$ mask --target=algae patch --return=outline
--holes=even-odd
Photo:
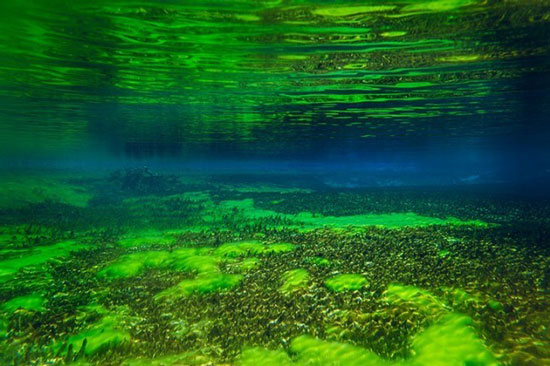
[[[309,281],[309,274],[306,270],[302,269],[296,269],[288,271],[283,274],[282,279],[283,283],[280,289],[282,293],[288,294],[300,289],[307,288]]]
[[[155,299],[185,297],[195,293],[202,294],[217,292],[230,289],[238,285],[242,279],[242,275],[238,275],[218,273],[201,273],[194,279],[182,281],[175,286],[169,288],[161,292],[155,296]]]
[[[331,290],[335,292],[350,291],[357,290],[367,285],[368,283],[366,279],[362,276],[357,274],[341,274],[329,278],[325,280],[325,285]]]
[[[274,218],[286,221],[284,227],[305,230],[312,230],[320,228],[332,228],[376,226],[393,229],[408,227],[423,227],[433,225],[449,225],[460,226],[465,225],[483,227],[487,227],[490,225],[480,220],[462,220],[452,217],[448,217],[444,219],[419,215],[412,212],[377,214],[368,214],[344,216],[326,216],[307,212],[303,212],[296,214],[287,214],[265,209],[255,208],[253,199],[246,199],[242,200],[234,200],[222,201],[219,205],[206,210],[205,216],[211,224],[218,222],[223,223],[223,218],[229,215],[238,220],[248,223],[263,219]]]
[[[28,250],[19,250],[9,251],[7,259],[0,262],[0,283],[8,281],[13,278],[20,269],[39,266],[54,258],[64,257],[70,254],[70,252],[86,248],[86,245],[78,243],[72,240],[70,240],[47,246],[41,246]],[[5,251],[1,251],[0,253],[5,253]]]
[[[31,311],[36,311],[38,312],[44,310],[44,306],[45,300],[41,294],[37,293],[32,294],[13,298],[10,300],[5,302],[0,305],[0,309],[5,312],[12,313],[19,309],[23,309]]]
[[[85,207],[92,196],[85,188],[72,184],[66,182],[60,178],[59,179],[42,176],[24,176],[2,175],[0,181],[0,190],[2,193],[0,200],[0,208],[16,208],[31,204],[41,203],[47,201],[53,201],[79,207]]]
[[[103,315],[100,320],[86,327],[80,332],[70,336],[63,342],[58,343],[54,348],[65,354],[72,348],[74,353],[79,352],[90,355],[110,349],[120,345],[126,342],[130,341],[130,334],[123,326],[124,320],[128,318],[126,308],[118,308],[117,311],[108,311],[99,305],[95,311]]]

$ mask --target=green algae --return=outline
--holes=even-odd
[[[172,355],[167,355],[156,358],[142,358],[126,360],[122,362],[121,366],[195,366],[208,365],[215,366],[211,359],[199,352],[184,352],[184,353]]]
[[[149,268],[165,269],[189,272],[204,273],[219,272],[219,264],[226,263],[239,265],[241,270],[253,269],[258,263],[257,258],[246,258],[253,256],[272,253],[277,254],[284,253],[295,249],[295,246],[289,243],[276,243],[267,245],[257,241],[241,241],[225,243],[216,248],[209,247],[193,248],[182,248],[171,251],[148,251],[123,255],[112,263],[106,266],[97,273],[98,278],[112,279],[133,277],[142,274]]]
[[[277,193],[281,194],[298,193],[311,193],[314,191],[310,189],[291,187],[286,187],[271,185],[259,184],[261,185],[234,185],[236,186],[228,185],[224,185],[220,186],[226,190],[244,193]]]
[[[130,334],[126,331],[120,328],[121,319],[119,315],[113,314],[115,315],[107,315],[102,317],[101,320],[93,324],[84,331],[75,335],[69,337],[66,342],[68,346],[72,345],[74,350],[80,350],[86,340],[84,354],[89,355],[115,347],[124,343],[130,341]]]
[[[221,256],[226,257],[234,258],[242,256],[257,255],[264,252],[266,246],[258,241],[242,241],[238,242],[225,243],[215,249],[214,254]]]
[[[147,235],[131,237],[126,237],[119,240],[118,244],[123,247],[136,247],[156,245],[166,246],[173,245],[177,240],[171,235],[153,234],[151,235]]]
[[[417,3],[413,2],[409,5],[403,7],[401,10],[402,13],[408,13],[441,12],[453,11],[462,7],[468,6],[476,3],[476,0],[433,0],[431,1],[422,1]]]
[[[269,350],[258,347],[254,347],[243,350],[236,364],[238,366],[256,366],[260,364],[264,366],[290,366],[297,365],[297,363],[293,362],[285,351],[280,349],[278,350]]]
[[[226,274],[215,272],[211,273],[200,273],[196,278],[189,280],[183,280],[175,286],[169,288],[161,292],[154,297],[157,299],[185,297],[195,293],[198,294],[203,294],[228,290],[238,285],[242,279],[242,275]]]
[[[9,320],[5,318],[0,315],[0,341],[7,337],[8,334]]]
[[[191,272],[201,272],[216,271],[221,260],[218,256],[206,255],[201,254],[212,250],[212,248],[182,248],[172,252],[164,251],[150,251],[135,253],[124,255],[119,258],[113,263],[100,270],[97,275],[101,278],[111,279],[132,277],[141,274],[146,270],[150,268],[157,268],[170,269]]]
[[[414,337],[412,341],[412,348],[415,355],[409,364],[412,366],[425,366],[429,365],[440,366],[462,366],[466,365],[487,366],[496,366],[498,364],[493,355],[478,335],[471,318],[465,315],[454,313],[450,313],[445,315],[433,325]]]
[[[62,177],[31,176],[13,175],[2,175],[0,181],[0,192],[3,192],[0,196],[0,208],[9,208],[11,209],[31,204],[41,203],[47,201],[59,202],[70,205],[80,207],[85,207],[92,196],[85,188],[65,182]]]
[[[252,366],[259,363],[274,366],[322,366],[327,365],[350,366],[475,366],[498,366],[496,359],[477,334],[471,318],[462,314],[450,313],[412,338],[412,355],[408,359],[400,360],[388,360],[381,357],[369,350],[346,343],[322,340],[306,335],[297,337],[292,340],[289,349],[293,357],[282,350],[268,350],[257,347],[243,350],[236,366]]]
[[[306,262],[309,263],[314,264],[318,266],[327,266],[331,264],[331,262],[327,259],[322,257],[314,256],[315,257],[310,257],[306,258]]]
[[[372,352],[362,348],[354,346],[350,344],[337,342],[324,341],[308,336],[300,336],[291,341],[290,350],[298,355],[298,363],[304,365],[327,365],[327,364],[347,366],[382,366],[389,363]]]
[[[44,306],[45,300],[42,294],[38,293],[33,293],[33,294],[22,296],[16,297],[10,300],[5,302],[0,305],[0,309],[5,312],[12,313],[19,309],[24,309],[26,310],[39,312],[44,310]]]
[[[403,285],[399,284],[390,284],[384,294],[386,300],[392,303],[408,302],[429,314],[437,313],[444,309],[445,309],[445,304],[438,298],[428,291],[414,286]]]
[[[241,262],[237,264],[239,269],[242,271],[248,271],[257,268],[259,265],[259,259],[254,257],[250,257],[252,258],[246,258]]]
[[[293,251],[295,248],[294,244],[288,243],[275,243],[269,245],[265,247],[263,253],[273,253],[277,254],[289,252]]]
[[[190,272],[195,272],[199,273],[208,272],[214,272],[218,271],[222,259],[216,256],[206,255],[190,255],[185,257],[181,257],[172,261],[169,266],[170,268],[183,271]]]
[[[149,252],[135,253],[121,256],[116,262],[105,267],[97,273],[98,277],[111,279],[132,277],[141,274],[148,268],[153,268],[160,267],[168,261],[170,254],[164,251],[147,251]]]
[[[462,289],[456,288],[442,287],[441,290],[443,290],[445,293],[451,300],[453,304],[463,305],[467,305],[481,302],[481,300],[475,296],[467,292]]]
[[[232,258],[244,256],[256,255],[269,253],[273,253],[277,254],[291,251],[295,249],[295,245],[288,243],[277,243],[266,245],[258,241],[243,241],[239,242],[225,243],[218,247],[214,252],[215,255]]]
[[[303,212],[296,214],[285,214],[270,210],[255,208],[253,199],[245,199],[243,200],[232,200],[222,201],[216,208],[216,212],[209,211],[208,219],[211,223],[219,221],[221,217],[230,214],[244,221],[252,221],[265,218],[276,217],[288,220],[290,223],[284,227],[306,230],[312,230],[325,227],[332,228],[371,226],[377,226],[386,228],[395,229],[406,227],[423,227],[433,225],[447,225],[460,226],[465,225],[469,226],[488,227],[488,224],[479,220],[462,220],[452,217],[448,217],[444,219],[419,215],[413,212],[378,214],[368,214],[344,216],[326,216],[307,212]]]
[[[395,37],[399,37],[403,36],[407,34],[407,32],[403,31],[388,31],[386,32],[382,32],[380,35],[383,37],[391,38]]]
[[[294,270],[286,271],[282,276],[283,283],[280,289],[282,293],[288,294],[300,289],[307,288],[309,281],[309,274],[306,270],[302,269],[296,269]]]
[[[361,6],[330,6],[320,7],[312,10],[312,13],[317,15],[329,17],[340,17],[351,16],[365,13],[384,12],[392,10],[397,7],[394,5],[365,5]]]
[[[310,213],[301,213],[296,215],[296,219],[303,224],[315,227],[327,227],[364,226],[378,226],[387,228],[420,227],[432,225],[469,225],[486,227],[486,224],[481,221],[475,220],[464,221],[451,217],[445,219],[423,216],[410,212],[405,213],[371,214],[344,216],[337,217],[331,216],[314,215]]]
[[[451,254],[452,253],[448,250],[440,250],[437,254],[438,257],[441,258],[446,258],[450,256]]]
[[[499,301],[494,300],[490,300],[487,304],[489,308],[490,308],[494,311],[501,311],[505,308],[504,307]]]
[[[26,250],[5,251],[0,251],[0,254],[9,254],[8,258],[0,261],[0,283],[11,280],[19,270],[30,267],[34,268],[40,266],[54,258],[64,257],[70,254],[71,252],[86,248],[87,246],[72,240],[68,240],[47,246],[41,246]]]
[[[357,274],[341,274],[329,278],[325,280],[325,285],[331,290],[335,292],[350,291],[357,290],[367,285],[368,283],[366,279],[362,276]]]

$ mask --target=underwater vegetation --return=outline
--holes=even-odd
[[[0,212],[7,220],[0,230],[0,360],[2,364],[105,365],[281,365],[496,366],[545,365],[550,359],[548,268],[550,264],[547,248],[530,245],[534,241],[544,243],[550,204],[544,201],[526,203],[473,195],[470,200],[458,200],[451,194],[410,191],[396,200],[388,200],[387,190],[341,191],[285,186],[278,182],[254,191],[240,184],[206,179],[209,183],[198,189],[196,176],[191,184],[171,174],[166,181],[179,180],[168,190],[148,190],[146,182],[113,201],[112,191],[121,189],[120,182],[112,178],[91,177],[79,179],[79,191],[86,191],[91,197],[86,205],[71,205],[54,196],[48,200],[24,204]],[[509,213],[511,207],[521,207],[524,229]],[[359,211],[356,198],[363,202],[371,211]],[[320,206],[322,212],[308,212],[307,208]],[[161,181],[164,175],[143,173]]]

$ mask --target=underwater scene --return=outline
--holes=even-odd
[[[514,366],[550,366],[550,1],[537,0],[1,0],[0,5],[0,366]]]

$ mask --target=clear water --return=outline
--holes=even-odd
[[[550,124],[550,4],[543,0],[363,0],[109,1],[3,0],[0,5],[0,365],[280,365],[397,366],[550,365]]]

